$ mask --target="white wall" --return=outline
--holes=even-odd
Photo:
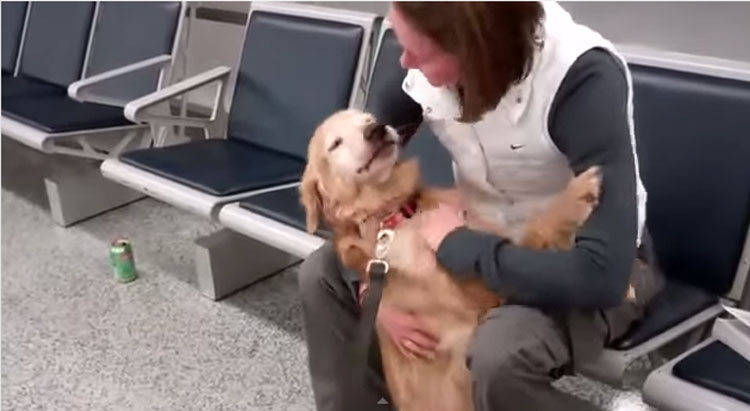
[[[187,34],[187,76],[191,76],[221,65],[235,68],[239,62],[241,50],[244,38],[245,28],[239,25],[212,21],[201,19],[193,19]],[[202,88],[189,93],[189,101],[198,105],[207,107],[211,105],[215,93],[214,89]],[[246,13],[249,9],[249,3],[245,2],[232,3],[228,2],[220,2],[209,4],[205,2],[190,2],[191,7],[196,3],[202,3],[209,7],[217,7]],[[182,66],[179,65],[175,75],[179,78],[184,78]],[[234,84],[236,72],[233,72],[230,84]]]
[[[750,2],[566,2],[562,4],[573,16],[576,20],[593,28],[614,42],[620,44],[646,46],[652,48],[701,56],[707,56],[750,63]]]
[[[562,4],[574,17],[577,21],[593,28],[617,44],[633,45],[702,56],[706,56],[739,61],[750,63],[750,2],[563,2]],[[383,15],[388,11],[389,2],[311,2],[319,5],[373,12]]]
[[[690,54],[699,59],[703,57],[725,59],[727,65],[750,66],[750,2],[731,3],[727,2],[566,2],[562,5],[570,11],[576,20],[595,29],[618,45],[639,46],[660,50]],[[202,20],[196,20],[193,25],[188,43],[188,74],[194,74],[219,64],[233,66],[237,64],[244,31],[241,26]],[[317,5],[373,12],[384,16],[389,7],[389,2],[308,2]],[[243,12],[248,10],[249,2],[190,2],[190,4]],[[210,101],[210,93],[197,92],[195,100],[203,104]]]
[[[323,1],[314,1],[308,2],[300,1],[300,3],[306,3],[329,7],[341,8],[375,13],[381,15],[385,15],[390,6],[390,2],[386,1],[371,1],[355,2]]]

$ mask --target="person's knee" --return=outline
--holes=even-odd
[[[466,364],[475,382],[480,384],[491,385],[496,388],[504,382],[511,383],[516,380],[535,375],[547,375],[553,370],[563,365],[569,360],[568,349],[558,327],[553,320],[535,309],[516,306],[508,306],[492,310],[478,329],[467,353]]]
[[[475,339],[469,350],[466,360],[467,367],[469,370],[473,381],[486,385],[494,385],[502,381],[506,381],[514,374],[527,367],[520,348],[514,345],[507,347],[503,347],[502,340],[495,339],[492,347],[487,347],[487,341]]]

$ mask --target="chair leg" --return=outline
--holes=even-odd
[[[103,177],[97,167],[73,174],[63,173],[56,173],[44,179],[45,187],[53,220],[59,225],[66,227],[83,220],[144,198],[143,194],[125,187]]]
[[[218,300],[255,283],[300,262],[299,258],[288,254],[251,238],[242,235],[228,229],[223,229],[195,240],[195,262],[198,288],[204,296],[214,300]]]

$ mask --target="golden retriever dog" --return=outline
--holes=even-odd
[[[318,126],[309,143],[308,160],[300,188],[301,202],[305,206],[308,231],[315,232],[322,216],[334,234],[335,248],[343,264],[361,273],[364,284],[369,282],[366,267],[373,255],[380,222],[408,203],[415,204],[418,211],[436,207],[442,202],[457,204],[456,191],[431,189],[421,186],[418,162],[414,159],[400,160],[401,144],[399,135],[392,127],[379,124],[371,114],[351,109],[335,113]],[[401,351],[381,330],[377,330],[386,382],[395,404],[400,411],[473,411],[470,374],[465,364],[466,351],[475,330],[487,311],[501,304],[501,297],[488,290],[480,280],[457,280],[438,264],[435,254],[419,235],[420,217],[418,213],[397,226],[387,258],[390,267],[380,303],[415,314],[439,341],[434,359],[415,358]],[[601,181],[600,171],[593,167],[572,180],[546,211],[529,220],[519,244],[532,248],[570,249],[576,232],[597,205]],[[503,234],[503,227],[491,227],[473,219],[471,210],[466,210],[466,222],[470,227]]]

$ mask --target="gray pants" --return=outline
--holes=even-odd
[[[550,383],[571,370],[572,352],[566,317],[553,315],[534,308],[515,305],[505,305],[492,310],[478,329],[466,360],[473,379],[474,400],[477,411],[596,410],[593,405],[553,388]],[[344,411],[342,391],[352,377],[352,369],[361,366],[347,361],[358,322],[359,309],[355,299],[351,272],[342,268],[330,243],[313,253],[302,265],[299,274],[300,290],[303,306],[309,356],[309,366],[317,409],[321,411]],[[597,339],[587,343],[600,349],[606,341],[618,337],[630,323],[641,315],[643,306],[624,306],[595,315],[598,321],[592,321],[587,337]],[[372,364],[366,388],[367,398],[362,398],[362,406],[355,411],[389,410],[382,400],[389,398],[378,363]]]

